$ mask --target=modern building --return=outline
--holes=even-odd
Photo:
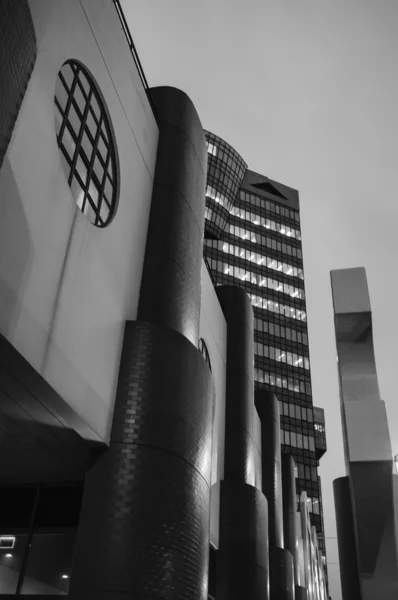
[[[206,193],[205,256],[216,284],[240,286],[249,294],[254,312],[255,387],[276,393],[280,404],[282,449],[293,456],[297,467],[297,504],[302,492],[306,492],[312,524],[316,527],[320,548],[326,564],[326,553],[323,522],[321,487],[318,471],[319,460],[326,451],[325,422],[322,408],[314,408],[312,396],[302,249],[300,227],[299,196],[297,191],[250,170],[236,150],[219,137],[207,131],[208,169]]]
[[[296,506],[296,475],[293,457],[281,453],[279,404],[274,394],[264,389],[255,392],[253,303],[239,285],[214,286],[203,257],[208,150],[204,130],[192,101],[181,91],[167,86],[149,89],[118,0],[4,0],[1,13],[1,81],[6,83],[0,96],[0,489],[0,595],[70,596],[80,600],[152,599],[207,600],[261,599],[301,600],[326,600],[324,569],[309,516],[310,504],[302,493]]]
[[[398,477],[393,461],[385,404],[380,398],[374,352],[371,309],[365,269],[355,268],[331,271],[331,278],[334,312],[344,449],[347,475],[334,481],[334,489],[342,590],[344,600],[392,600],[398,597]]]

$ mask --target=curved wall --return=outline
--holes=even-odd
[[[0,80],[2,84],[2,91],[0,95],[0,169],[2,164],[18,115],[36,58],[37,50],[36,37],[28,0],[21,0],[17,2],[13,0],[3,0],[0,13],[0,29],[2,33],[0,40]]]
[[[227,372],[226,405],[225,450],[225,460],[224,475],[225,479],[234,480],[255,486],[255,471],[253,429],[254,415],[254,405],[253,401],[254,387],[253,342],[253,313],[249,298],[243,289],[232,286],[221,286],[216,288],[218,297],[227,322]]]
[[[261,390],[255,391],[255,404],[261,421],[262,431],[262,481],[263,491],[267,498],[269,509],[269,534],[270,548],[284,548],[283,523],[282,484],[280,430],[279,404],[277,398],[273,393]]]
[[[208,164],[206,194],[206,219],[205,224],[206,236],[211,237],[219,237],[224,230],[228,219],[230,211],[234,204],[237,193],[243,180],[247,165],[241,156],[237,153],[235,149],[218,136],[208,131],[205,131],[208,154]]]
[[[77,598],[88,598],[90,594],[111,599],[129,596],[163,599],[177,597],[183,600],[207,600],[210,530],[210,495],[212,452],[212,423],[214,396],[212,373],[197,346],[199,326],[200,291],[200,271],[202,259],[202,236],[196,220],[203,216],[205,171],[200,160],[205,154],[204,136],[198,116],[189,98],[175,88],[157,88],[152,95],[160,124],[160,137],[145,262],[137,320],[126,325],[109,450],[103,454],[87,476],[74,560],[71,594]],[[161,281],[164,288],[157,290],[162,269],[169,275]],[[157,289],[156,304],[151,296]]]
[[[200,294],[202,255],[197,249],[202,249],[204,226],[204,202],[199,202],[198,198],[204,198],[207,163],[204,133],[195,108],[184,93],[174,88],[161,87],[151,89],[151,96],[155,104],[160,132],[150,217],[138,313],[138,319],[164,324],[178,331],[197,346],[198,340],[200,309]]]

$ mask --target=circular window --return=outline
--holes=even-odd
[[[62,164],[74,197],[79,208],[95,226],[102,227],[108,225],[116,210],[118,194],[118,162],[112,127],[101,95],[97,86],[89,72],[77,61],[69,60],[62,67],[57,78],[54,102],[57,139],[61,154]]]
[[[206,345],[202,337],[199,340],[199,349],[203,357],[208,365],[210,369],[210,371],[212,370],[211,365],[209,353]]]

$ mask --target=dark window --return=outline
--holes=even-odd
[[[70,60],[63,65],[58,75],[55,92],[55,119],[58,145],[61,151],[62,164],[77,205],[93,224],[99,227],[103,227],[109,224],[116,210],[118,194],[117,156],[111,124],[99,90],[91,75],[80,63]]]
[[[200,337],[199,344],[199,349],[203,356],[210,369],[212,371],[211,364],[209,353],[206,345],[203,339],[201,338]]]

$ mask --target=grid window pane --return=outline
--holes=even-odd
[[[61,151],[61,162],[77,205],[93,224],[102,227],[109,223],[116,210],[118,185],[115,167],[117,163],[115,146],[111,133],[111,126],[97,86],[81,64],[75,61],[69,61],[62,66],[57,80],[55,94],[55,120],[58,144]],[[97,131],[101,127],[101,136]],[[109,177],[105,177],[105,169]],[[102,200],[106,194],[106,201]]]

